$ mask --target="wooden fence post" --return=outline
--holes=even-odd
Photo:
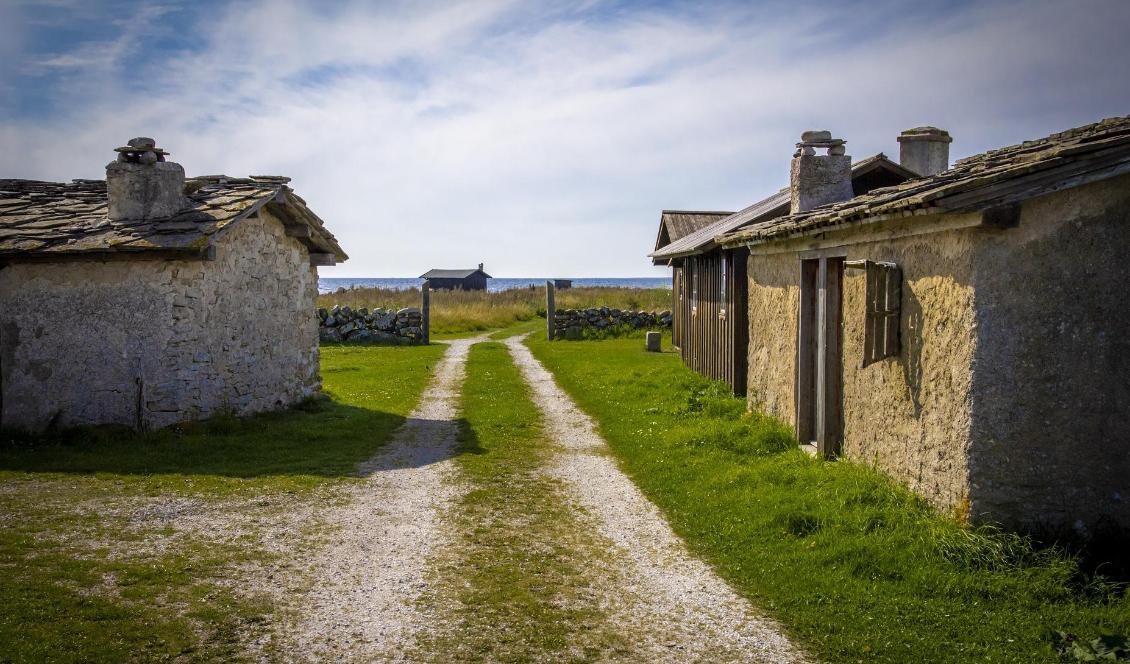
[[[422,303],[422,338],[424,345],[430,344],[430,283],[426,279],[421,287]]]
[[[554,283],[548,279],[546,282],[546,308],[547,330],[547,340],[552,341],[555,337],[555,302]]]

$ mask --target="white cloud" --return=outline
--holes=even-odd
[[[736,209],[784,185],[792,144],[803,128],[826,127],[845,137],[856,156],[897,149],[894,137],[901,128],[926,123],[947,127],[955,136],[955,157],[1129,111],[1122,27],[1130,23],[1130,4],[1094,0],[1083,3],[1003,3],[930,20],[872,4],[872,16],[888,16],[881,32],[869,33],[866,17],[811,8],[769,17],[732,9],[678,15],[658,9],[627,12],[577,11],[564,3],[544,9],[516,3],[467,2],[440,6],[351,4],[331,11],[293,1],[235,5],[197,28],[207,48],[144,68],[145,83],[92,72],[99,89],[82,88],[69,100],[75,111],[49,121],[25,120],[0,124],[0,173],[11,177],[97,177],[115,144],[134,135],[154,135],[192,173],[284,173],[338,236],[353,259],[325,275],[413,276],[431,267],[469,266],[484,260],[495,276],[608,276],[645,274],[658,211],[665,207]],[[81,59],[87,44],[54,57]],[[112,63],[84,63],[111,72]]]

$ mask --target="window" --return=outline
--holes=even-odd
[[[727,283],[727,261],[725,256],[721,257],[720,286],[720,302],[724,310],[726,301]]]
[[[863,368],[887,357],[897,356],[900,351],[901,271],[897,263],[866,261],[851,261],[847,267],[863,268],[866,273],[866,311]]]

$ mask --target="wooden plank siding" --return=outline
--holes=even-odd
[[[737,395],[746,395],[748,334],[746,263],[748,252],[743,249],[712,252],[685,258],[682,267],[675,272],[673,286],[674,297],[673,344],[678,345],[684,365],[708,377],[725,382]]]

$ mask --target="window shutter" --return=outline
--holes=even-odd
[[[867,366],[884,358],[898,355],[900,351],[899,328],[901,309],[901,271],[897,264],[882,262],[865,261],[866,279],[866,314],[863,367]]]

